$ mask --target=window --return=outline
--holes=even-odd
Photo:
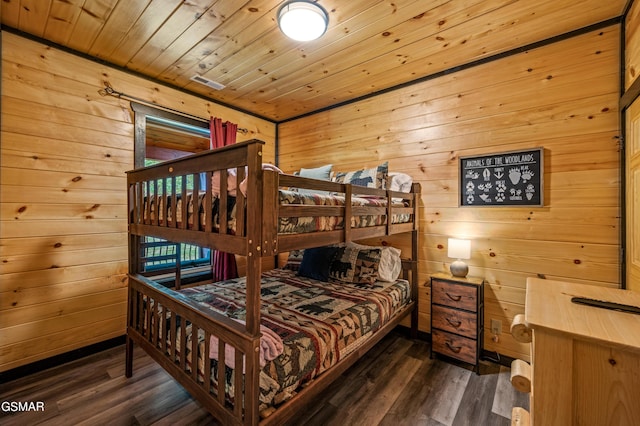
[[[187,117],[132,102],[132,107],[135,112],[135,161],[136,167],[148,166],[194,153],[209,149],[210,140],[208,122]],[[186,243],[176,243],[153,237],[145,237],[140,240],[141,264],[141,272],[147,275],[156,275],[175,272],[179,267],[183,276],[189,268],[210,273],[210,268],[197,268],[211,265],[211,250]],[[187,190],[193,190],[193,181],[191,177],[187,182]],[[181,191],[181,188],[173,188],[168,187],[167,191]],[[152,186],[151,191],[155,190]]]

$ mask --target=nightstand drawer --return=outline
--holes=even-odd
[[[477,335],[477,315],[474,313],[463,311],[437,305],[433,305],[432,310],[432,327],[435,328],[462,335],[470,338],[475,339]]]
[[[434,329],[432,331],[432,347],[435,352],[475,365],[477,364],[477,342],[478,341],[438,330]]]
[[[475,312],[477,311],[477,287],[432,279],[432,290],[431,294],[432,298],[432,303],[443,305]]]

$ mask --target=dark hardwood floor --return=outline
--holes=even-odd
[[[292,421],[291,425],[485,425],[510,425],[511,408],[516,405],[528,408],[528,396],[514,390],[509,381],[509,369],[486,360],[481,363],[479,376],[467,368],[429,357],[429,343],[419,340],[411,340],[401,331],[395,331],[386,337],[337,381],[310,407]],[[14,401],[31,402],[44,402],[44,411],[10,413],[0,409],[0,424],[5,425],[181,425],[214,425],[219,424],[179,385],[139,348],[135,349],[134,376],[130,379],[124,378],[124,345],[85,358],[8,382],[0,385],[0,402]]]

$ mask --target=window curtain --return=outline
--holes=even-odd
[[[210,117],[210,148],[213,149],[231,145],[236,142],[237,128],[237,124],[227,122],[223,124],[220,118]],[[234,254],[213,250],[213,264],[212,269],[214,282],[238,277],[236,259]]]

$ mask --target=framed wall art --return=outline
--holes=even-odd
[[[460,206],[472,206],[476,207],[485,206],[544,206],[544,192],[543,188],[544,166],[544,148],[537,148],[528,150],[499,153],[477,156],[467,156],[459,158]]]

